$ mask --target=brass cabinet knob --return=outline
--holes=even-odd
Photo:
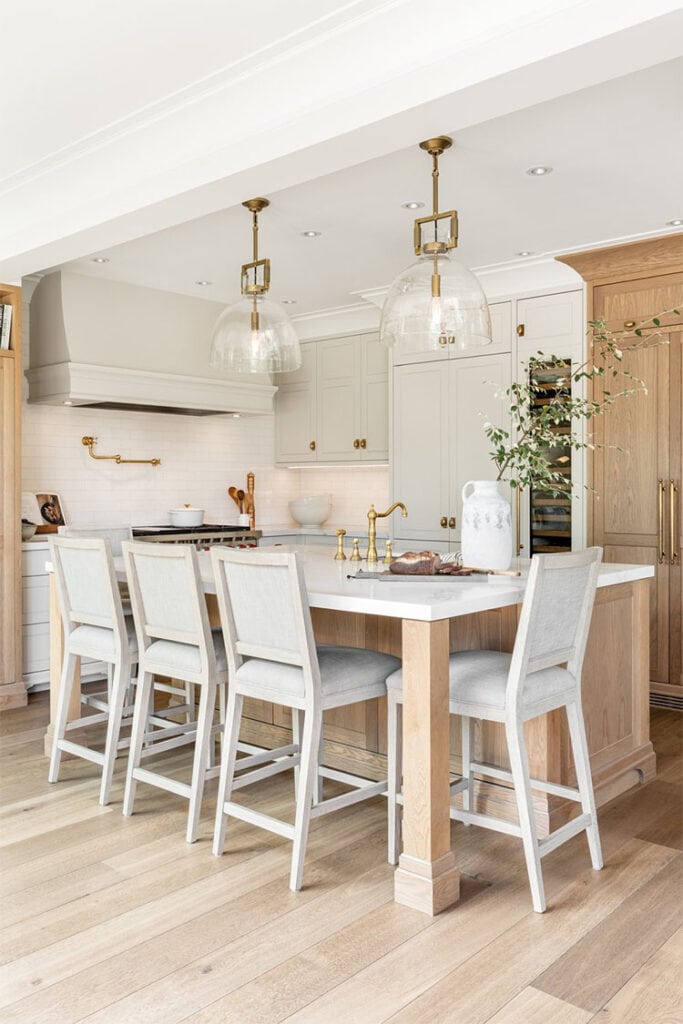
[[[636,325],[636,321],[634,320],[628,320],[624,322],[624,328],[629,330],[635,327]]]
[[[439,344],[442,346],[446,346],[448,342],[448,338],[444,335],[439,336]]]
[[[354,439],[353,444],[354,449],[359,449],[361,445],[361,441],[358,438]]]
[[[362,449],[366,449],[367,447],[367,439],[363,438],[360,441],[360,448]]]
[[[448,528],[448,520],[446,516],[442,516],[440,520],[440,526],[443,528]]]
[[[456,526],[456,517],[452,516],[451,516],[448,521],[448,525],[450,529],[454,529]]]
[[[312,452],[316,450],[316,444],[315,440],[312,440],[309,444],[309,448]]]

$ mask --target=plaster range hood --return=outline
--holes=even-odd
[[[35,288],[30,305],[30,367],[26,372],[30,403],[178,413],[187,415],[234,414],[266,414],[272,412],[275,388],[267,375],[219,375],[208,366],[210,337],[215,320],[225,306],[216,302],[58,270],[43,277]]]

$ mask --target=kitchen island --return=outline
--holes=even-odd
[[[457,848],[452,850],[449,813],[449,770],[457,770],[459,761],[457,742],[452,742],[448,706],[448,651],[478,648],[511,651],[525,585],[525,564],[518,580],[466,578],[432,582],[381,581],[348,579],[366,564],[334,561],[331,549],[303,549],[305,577],[317,640],[366,647],[402,655],[404,667],[404,848],[395,877],[395,899],[433,915],[458,900]],[[602,565],[584,667],[582,692],[597,805],[654,775],[655,757],[649,738],[648,675],[650,566]],[[376,700],[360,707],[365,722],[349,719],[349,708],[326,720],[325,763],[368,776],[382,776],[385,762],[384,711]],[[532,775],[570,786],[574,781],[562,712],[557,711],[528,723],[527,739]],[[281,745],[289,724],[284,710],[252,702],[242,738],[268,746]],[[476,788],[476,809],[515,819],[514,797],[508,786],[481,782]],[[535,795],[538,833],[547,834],[570,816],[570,803],[548,793]],[[507,764],[501,726],[487,722],[477,734],[476,760]],[[57,692],[61,663],[61,629],[54,592],[51,601],[51,690]],[[210,604],[215,588],[208,554],[199,555],[204,586]]]

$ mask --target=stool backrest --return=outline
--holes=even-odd
[[[113,558],[122,557],[122,543],[133,538],[132,527],[77,528],[68,526],[59,526],[58,531],[58,536],[87,539],[94,539],[101,538],[109,541],[111,551]]]
[[[126,541],[122,546],[140,652],[145,650],[156,640],[165,640],[194,646],[199,649],[203,673],[209,670],[210,660],[215,658],[211,632],[196,551],[193,545],[160,544],[152,542]]]
[[[61,612],[66,634],[70,633],[79,625],[91,625],[113,630],[117,642],[122,644],[127,636],[122,607],[110,546],[107,540],[100,538],[81,539],[56,536],[49,539],[50,550],[58,591]]]
[[[602,548],[594,547],[581,552],[556,554],[534,555],[532,561],[511,663],[507,695],[508,706],[521,698],[521,685],[525,676],[545,668],[564,664],[579,683],[597,585]]]
[[[220,613],[230,672],[234,674],[247,656],[303,668],[305,694],[313,699],[319,690],[320,676],[309,606],[305,586],[301,556],[297,553],[229,549],[215,546],[211,551]]]

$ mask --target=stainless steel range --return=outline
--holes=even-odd
[[[133,527],[133,535],[135,539],[155,542],[192,544],[199,549],[217,545],[242,548],[256,547],[262,535],[261,531],[232,525],[205,524],[197,527],[174,527],[165,525]]]

